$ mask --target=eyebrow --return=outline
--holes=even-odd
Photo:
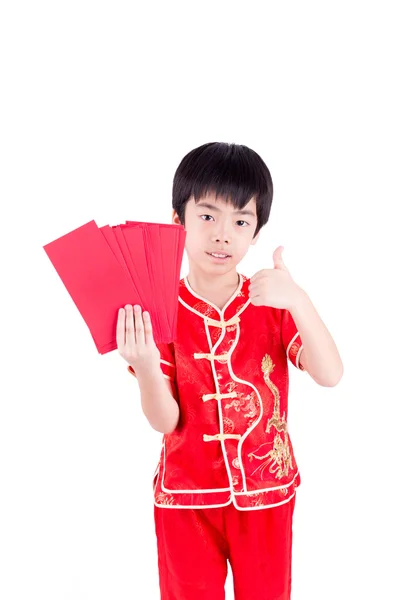
[[[196,206],[201,207],[207,208],[214,211],[218,212],[222,212],[222,210],[214,205],[204,202],[200,202],[196,204]],[[248,215],[253,217],[256,218],[256,215],[250,210],[238,210],[233,213],[234,214]]]

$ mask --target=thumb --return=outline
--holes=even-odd
[[[283,246],[280,246],[274,250],[273,256],[274,268],[282,270],[288,270],[283,260],[282,255],[284,248]]]

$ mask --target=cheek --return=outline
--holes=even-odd
[[[247,254],[248,251],[250,247],[248,240],[246,239],[241,240],[239,239],[236,244],[237,253],[242,257]]]
[[[186,233],[185,249],[191,256],[196,255],[198,256],[204,253],[207,248],[207,244],[205,244],[204,239],[204,234],[201,233],[201,231],[195,229],[191,229],[190,234]]]

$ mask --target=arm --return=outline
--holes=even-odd
[[[342,377],[343,373],[343,364],[334,341],[328,330],[319,316],[309,297],[303,289],[299,289],[289,310],[292,316],[300,335],[303,344],[303,348],[300,355],[300,363],[303,367],[317,383],[323,386],[330,387],[337,385]]]
[[[140,388],[142,409],[152,428],[162,433],[171,433],[176,427],[178,423],[180,413],[178,404],[173,395],[173,387],[171,382],[165,378],[161,369],[157,368],[152,370],[136,371],[136,377]]]
[[[140,388],[142,409],[151,426],[156,430],[162,433],[170,433],[175,429],[179,420],[179,406],[174,397],[176,397],[175,382],[171,377],[175,370],[173,344],[155,344],[150,316],[147,310],[142,313],[139,305],[135,306],[135,318],[133,314],[132,305],[126,304],[125,309],[121,308],[118,313],[117,331],[116,335],[118,351],[127,362],[136,365],[129,364],[128,371],[137,378]],[[164,383],[167,378],[168,384]]]

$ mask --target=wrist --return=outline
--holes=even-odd
[[[136,375],[138,379],[143,378],[153,377],[157,377],[160,373],[162,374],[160,363],[155,364],[146,364],[133,367],[135,371]]]
[[[288,308],[289,312],[293,313],[297,310],[301,310],[304,305],[310,300],[306,292],[301,287],[297,286],[296,287],[292,295],[290,306]]]

